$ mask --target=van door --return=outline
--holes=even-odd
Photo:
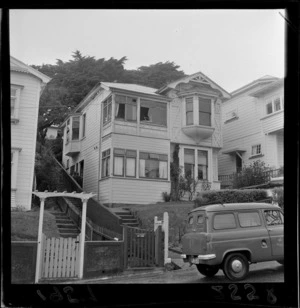
[[[283,231],[284,217],[281,211],[279,210],[264,210],[264,214],[268,231],[269,233],[271,243],[272,251],[272,255],[278,257],[283,257],[284,255],[284,240]]]

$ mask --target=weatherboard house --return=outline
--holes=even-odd
[[[218,154],[222,146],[221,119],[221,104],[224,99],[231,98],[228,93],[205,75],[200,72],[175,81],[160,89],[156,89],[134,84],[99,82],[80,103],[62,125],[63,131],[63,164],[70,174],[78,173],[83,179],[83,190],[87,192],[93,192],[101,203],[109,205],[116,204],[146,204],[162,201],[162,192],[170,192],[171,187],[170,174],[170,164],[173,159],[173,151],[179,146],[179,165],[183,167],[183,174],[188,173],[200,180],[197,189],[201,189],[201,181],[210,181],[212,189],[220,189],[220,183],[218,179]]]
[[[10,58],[11,100],[10,104],[11,106],[11,208],[21,207],[27,210],[31,209],[32,191],[33,187],[35,156],[36,142],[36,132],[38,120],[39,101],[43,90],[47,83],[52,79],[11,56]]]
[[[223,148],[219,153],[219,173],[220,177],[240,171],[243,166],[258,160],[263,161],[266,165],[273,169],[280,169],[284,164],[284,79],[266,75],[232,92],[230,99],[226,100],[222,103],[223,146]]]

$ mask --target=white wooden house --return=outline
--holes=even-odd
[[[231,93],[231,98],[222,103],[223,148],[219,154],[219,171],[220,179],[225,175],[231,174],[239,171],[244,165],[248,165],[255,160],[259,160],[264,162],[266,166],[275,169],[282,167],[284,163],[283,159],[284,149],[283,142],[284,120],[284,80],[270,76],[265,76]]]
[[[189,172],[203,180],[211,181],[213,189],[219,189],[217,156],[222,146],[221,123],[221,103],[223,99],[231,97],[228,93],[200,72],[176,81],[158,90],[153,88],[132,84],[101,82],[94,87],[62,125],[64,131],[63,162],[66,169],[72,174],[76,172],[83,177],[83,191],[96,193],[99,201],[105,204],[124,204],[128,203],[145,204],[162,201],[162,192],[170,192],[170,165],[176,143],[180,148],[179,155],[180,165],[184,167],[184,172]]]
[[[22,207],[28,211],[31,207],[32,193],[34,173],[37,127],[39,103],[40,96],[45,86],[51,79],[47,76],[41,73],[13,57],[10,57],[11,98],[11,207]]]

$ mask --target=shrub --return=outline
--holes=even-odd
[[[234,174],[233,179],[233,188],[236,188],[252,186],[256,185],[263,184],[269,181],[269,176],[267,172],[271,169],[270,168],[266,166],[264,162],[259,160],[257,160],[247,166],[244,166],[241,171],[241,172]]]
[[[274,202],[278,203],[279,206],[283,209],[284,209],[284,191],[283,187],[277,187],[272,190],[273,200]]]
[[[171,194],[167,193],[168,192],[164,192],[162,193],[163,199],[165,202],[169,202],[171,199]]]
[[[251,190],[236,190],[232,190],[204,191],[198,194],[198,195],[194,202],[194,207],[202,206],[206,204],[223,203],[250,202],[254,202],[266,199],[268,198],[267,192],[264,190],[253,189]]]

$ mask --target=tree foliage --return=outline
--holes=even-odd
[[[66,62],[58,59],[55,65],[47,64],[39,65],[32,65],[32,67],[52,78],[42,94],[40,102],[38,129],[38,139],[43,145],[47,129],[53,124],[60,124],[68,114],[72,111],[97,83],[102,82],[134,83],[156,88],[160,88],[167,83],[185,76],[183,71],[179,71],[179,66],[169,61],[164,63],[160,62],[149,66],[142,66],[135,70],[125,70],[124,65],[127,60],[125,56],[119,59],[111,58],[107,60],[103,58],[97,59],[90,56],[84,56],[78,49],[72,53],[72,59]]]

